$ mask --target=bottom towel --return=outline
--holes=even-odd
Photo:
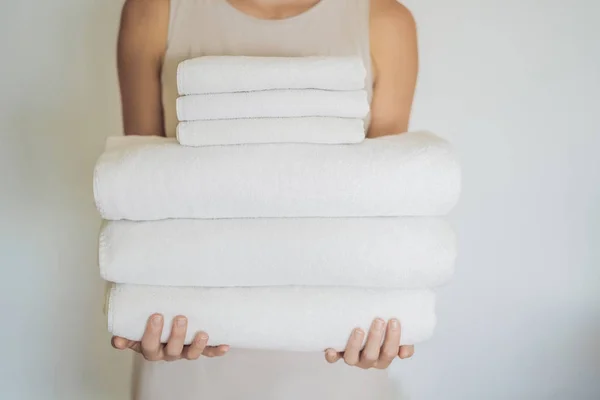
[[[117,284],[109,288],[107,309],[109,331],[114,335],[133,340],[140,340],[149,317],[154,313],[163,313],[166,322],[162,334],[162,341],[166,342],[170,334],[172,319],[178,315],[185,315],[188,319],[186,344],[190,343],[198,331],[206,331],[210,336],[209,345],[227,344],[235,348],[299,351],[322,351],[330,347],[342,352],[352,330],[358,326],[367,332],[372,322],[377,316],[386,320],[394,317],[400,320],[402,331],[401,345],[414,344],[427,340],[432,336],[436,322],[434,293],[427,290],[419,291],[296,287],[266,288],[205,288],[145,286]]]
[[[365,138],[364,121],[360,119],[320,117],[302,117],[298,118],[255,118],[220,120],[203,120],[180,122],[177,128],[177,139],[181,145],[198,147],[216,145],[257,144],[280,143],[346,144],[361,143]]]

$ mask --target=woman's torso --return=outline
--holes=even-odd
[[[368,71],[365,86],[371,100],[372,88],[372,67],[369,40],[369,0],[322,0],[312,8],[297,16],[279,20],[265,20],[246,15],[235,8],[225,0],[171,0],[171,7],[168,42],[162,73],[162,99],[164,114],[165,131],[167,136],[175,136],[177,121],[175,106],[177,96],[176,77],[177,65],[185,59],[207,55],[282,56],[361,56]]]
[[[169,35],[162,74],[162,97],[166,136],[175,136],[177,121],[175,106],[177,96],[176,73],[178,63],[185,59],[206,55],[285,56],[362,56],[367,70],[366,88],[371,100],[372,88],[372,69],[369,44],[369,0],[321,0],[316,6],[297,16],[281,20],[262,20],[242,13],[224,0],[171,0]],[[365,371],[346,366],[343,362],[333,365],[327,364],[323,353],[309,354],[233,349],[224,357],[216,359],[201,359],[193,362],[151,363],[137,357],[134,384],[134,398],[141,400],[241,399],[248,400],[345,399],[395,399],[394,388],[385,371]]]

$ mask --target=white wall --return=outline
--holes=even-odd
[[[460,234],[462,250],[455,282],[441,291],[439,327],[434,341],[419,346],[415,359],[396,364],[394,370],[408,399],[419,400],[570,399],[600,399],[599,299],[600,295],[600,163],[596,155],[600,147],[600,123],[596,117],[600,100],[599,2],[592,0],[421,0],[407,0],[421,26],[422,70],[413,120],[413,128],[427,128],[449,137],[460,153],[464,167],[464,196],[452,218]],[[2,318],[0,364],[0,399],[127,399],[130,358],[110,350],[101,311],[102,286],[95,265],[95,242],[99,220],[92,201],[91,171],[106,136],[120,132],[114,49],[121,2],[101,0],[4,1],[0,9],[0,177],[0,265],[2,269]]]
[[[103,287],[98,275],[95,251],[99,220],[93,204],[91,180],[93,164],[101,150],[104,137],[121,131],[115,68],[115,43],[121,2],[102,0],[23,0],[19,1],[2,1],[0,8],[0,172],[2,179],[0,201],[0,265],[2,269],[2,318],[0,362],[0,398],[4,400],[126,399],[130,357],[111,351],[102,312]]]

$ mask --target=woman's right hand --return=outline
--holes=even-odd
[[[120,337],[114,336],[111,341],[114,348],[121,350],[130,349],[143,355],[146,360],[153,361],[174,361],[182,359],[195,360],[202,356],[211,357],[224,356],[229,349],[229,346],[223,345],[212,347],[207,346],[208,338],[208,334],[201,332],[197,333],[191,345],[184,345],[187,328],[187,318],[183,316],[178,316],[174,319],[170,337],[167,344],[162,344],[160,340],[164,323],[162,314],[154,314],[148,320],[144,334],[141,341],[133,341]]]

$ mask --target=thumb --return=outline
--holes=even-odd
[[[330,363],[334,363],[340,360],[342,356],[341,353],[339,353],[332,349],[327,349],[325,352],[325,356],[326,360]]]

